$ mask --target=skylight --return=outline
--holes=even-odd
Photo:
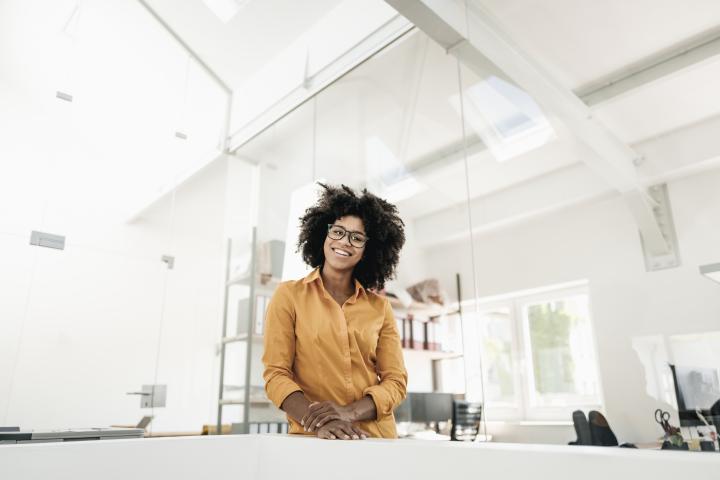
[[[480,137],[498,161],[505,161],[538,148],[554,138],[555,132],[539,106],[528,94],[514,85],[496,76],[490,76],[465,90],[464,116],[469,125]],[[459,95],[452,95],[450,102],[459,115],[460,107]]]

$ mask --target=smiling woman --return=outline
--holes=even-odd
[[[351,188],[322,185],[324,192],[316,205],[308,209],[302,218],[298,246],[306,263],[315,269],[303,279],[281,283],[268,306],[263,360],[265,385],[269,398],[286,413],[290,422],[290,433],[307,434],[329,439],[360,439],[368,436],[390,438],[397,437],[393,409],[405,398],[407,379],[400,342],[391,307],[386,299],[376,293],[393,276],[405,238],[404,225],[397,213],[396,207],[365,190],[359,196]]]

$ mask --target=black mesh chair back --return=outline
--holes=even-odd
[[[453,410],[451,436],[451,441],[475,441],[480,429],[481,416],[482,412],[482,404],[479,402],[472,402],[461,400],[453,400]]]

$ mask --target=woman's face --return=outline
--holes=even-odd
[[[361,235],[367,237],[363,222],[358,216],[349,215],[337,219],[333,224],[334,227],[341,227],[348,233],[338,240],[331,238],[330,235],[326,235],[323,249],[326,263],[335,270],[344,271],[353,269],[361,259],[366,246],[358,247],[351,243],[350,235],[355,234],[355,244]],[[340,228],[334,228],[334,232],[341,232]]]

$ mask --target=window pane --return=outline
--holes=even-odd
[[[574,398],[577,404],[596,403],[597,387],[591,326],[589,316],[587,295],[578,295],[564,298],[529,304],[525,307],[526,326],[530,349],[531,371],[531,402],[536,405],[568,404]]]
[[[513,346],[511,309],[507,308],[499,308],[480,313],[479,329],[480,345],[482,356],[483,369],[485,374],[484,378],[485,400],[488,406],[516,406],[516,391],[513,358],[512,354]]]

